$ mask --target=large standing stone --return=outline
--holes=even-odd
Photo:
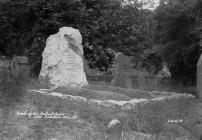
[[[198,95],[196,95],[200,98],[202,98],[202,55],[201,55],[198,61],[197,66],[197,89]]]
[[[83,58],[82,60],[83,54],[82,37],[79,31],[78,30],[71,27],[62,27],[64,28],[60,28],[58,33],[50,36],[48,37],[45,48],[42,55],[43,59],[42,62],[42,66],[39,77],[40,80],[45,80],[51,83],[52,84],[59,86],[80,86],[87,85],[88,83],[86,79],[86,76],[84,72],[83,63]]]

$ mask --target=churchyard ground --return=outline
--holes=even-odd
[[[27,89],[43,88],[47,88],[46,85],[40,85],[37,81],[27,82],[19,82],[20,79],[4,80],[4,86],[1,82],[0,116],[1,117],[0,138],[10,140],[22,139],[27,140],[68,140],[88,140],[123,139],[129,140],[145,138],[149,140],[152,139],[185,139],[185,137],[190,140],[199,139],[202,128],[201,124],[202,120],[201,114],[202,102],[197,99],[192,98],[188,99],[184,98],[180,100],[175,100],[162,102],[158,102],[137,106],[135,108],[127,110],[123,110],[119,108],[103,107],[90,105],[86,103],[77,102],[70,100],[52,96],[48,96],[36,93],[28,92]],[[136,98],[138,99],[145,98],[149,99],[154,98],[150,95],[145,93],[141,90],[133,90],[102,85],[89,85],[91,86],[86,86],[84,92],[80,92],[74,89],[70,90],[66,88],[58,88],[53,91],[71,95],[87,97],[87,99],[114,100],[128,100],[132,98]],[[118,119],[121,123],[120,127],[109,129],[107,126],[112,119]],[[58,118],[54,118],[54,116],[47,118],[44,113],[64,113]],[[101,91],[107,91],[105,92],[99,92]],[[38,114],[43,113],[40,115],[35,115]]]

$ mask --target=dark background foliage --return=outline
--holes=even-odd
[[[197,63],[200,53],[199,49],[200,47],[199,40],[200,42],[200,35],[202,24],[201,25],[201,18],[202,10],[201,12],[202,2],[198,0],[174,0],[176,1],[168,0],[163,0],[156,11],[155,20],[157,21],[156,36],[155,41],[162,45],[161,49],[160,47],[162,59],[168,63],[171,72],[174,79],[179,80],[184,84],[188,84],[189,85],[195,83],[196,75],[196,67]]]
[[[107,71],[112,65],[114,56],[114,52],[120,51],[134,58],[134,66],[139,69],[146,69],[155,74],[161,67],[161,62],[167,62],[169,68],[172,74],[172,78],[180,81],[184,84],[194,84],[196,77],[196,66],[200,51],[200,43],[202,24],[201,16],[202,12],[201,8],[202,4],[201,0],[161,0],[159,7],[154,11],[143,9],[144,3],[131,2],[127,4],[123,4],[123,0],[34,0],[13,0],[6,2],[0,2],[0,52],[4,55],[11,57],[14,55],[26,55],[30,57],[30,61],[33,65],[33,71],[34,75],[38,75],[41,65],[41,55],[45,46],[46,40],[49,35],[57,33],[59,28],[65,26],[70,26],[79,29],[82,34],[85,58],[89,62],[89,66],[100,71]]]

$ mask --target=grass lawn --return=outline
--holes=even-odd
[[[0,126],[0,138],[10,140],[72,140],[97,140],[118,139],[117,137],[128,140],[134,140],[136,137],[136,132],[139,132],[147,134],[164,136],[164,140],[169,140],[176,137],[190,136],[190,140],[199,138],[202,132],[202,116],[202,102],[196,99],[187,99],[175,100],[158,103],[152,103],[139,106],[129,110],[123,110],[104,107],[93,106],[86,103],[80,103],[69,100],[56,97],[42,95],[35,93],[26,92],[26,88],[14,87],[14,83],[11,91],[19,94],[6,96],[0,97]],[[62,93],[74,95],[81,95],[88,98],[101,99],[107,99],[128,100],[132,98],[152,98],[154,97],[140,90],[136,90],[119,88],[115,88],[108,86],[103,86],[94,85],[85,87],[85,92],[78,91],[73,91],[63,88],[55,89]],[[17,115],[17,113],[25,111],[38,113],[45,112],[50,112],[64,113],[68,118],[33,118],[33,116],[29,116]],[[108,123],[115,118],[121,121],[121,126],[118,130],[112,131],[107,128]],[[69,116],[75,116],[77,113],[77,117],[70,119]],[[172,122],[172,120],[178,120],[178,122]],[[11,88],[7,88],[6,93]]]

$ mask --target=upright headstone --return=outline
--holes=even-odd
[[[142,89],[144,88],[146,83],[145,84],[146,79],[145,78],[149,76],[149,73],[145,71],[146,72],[143,72],[133,68],[133,64],[131,60],[132,57],[127,56],[120,52],[117,52],[115,56],[115,60],[112,75],[113,75],[113,79],[112,79],[111,83],[113,86],[117,86],[127,88],[138,88]]]
[[[14,56],[12,59],[11,65],[11,69],[13,76],[17,77],[26,78],[24,79],[29,79],[30,74],[31,66],[29,63],[29,61],[28,57],[24,56]]]
[[[197,96],[200,98],[202,98],[202,55],[201,55],[198,61],[197,66]]]
[[[11,60],[7,58],[4,56],[0,56],[0,71],[7,71],[11,69]]]
[[[6,77],[10,75],[11,65],[11,60],[9,59],[4,56],[0,56],[0,79],[4,78],[8,78]]]
[[[116,52],[114,65],[113,72],[113,77],[114,77],[111,82],[112,85],[115,86],[123,87],[127,87],[127,85],[131,85],[130,81],[127,81],[127,74],[126,76],[125,72],[128,68],[129,67],[128,64],[128,60],[126,56],[121,52],[118,52],[117,54]]]
[[[42,63],[42,67],[40,72],[39,79],[44,81],[44,80],[49,82],[52,84],[59,86],[81,86],[86,85],[88,84],[85,73],[84,74],[83,61],[83,54],[82,37],[79,31],[80,30],[75,29],[71,27],[62,27],[64,28],[60,28],[58,33],[50,36],[48,37],[45,48],[42,55],[43,58]]]
[[[124,70],[124,65],[126,64],[126,60],[125,56],[122,52],[118,52],[115,56],[115,66],[114,67],[116,72],[123,72]]]

